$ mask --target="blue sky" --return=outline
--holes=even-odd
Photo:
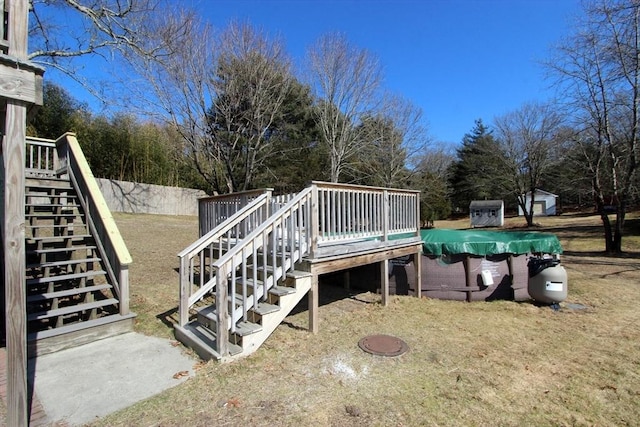
[[[222,28],[232,19],[246,20],[272,35],[281,37],[294,61],[300,61],[306,50],[320,35],[332,31],[342,31],[352,43],[378,56],[384,68],[385,88],[410,100],[421,109],[428,124],[430,136],[439,141],[457,144],[474,126],[474,120],[480,118],[488,124],[497,116],[518,108],[527,101],[544,101],[554,96],[540,62],[551,56],[551,47],[570,31],[571,19],[580,12],[579,0],[298,0],[188,0],[215,27]],[[86,101],[86,95],[72,90],[74,97]]]

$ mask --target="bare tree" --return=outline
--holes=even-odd
[[[220,52],[214,84],[217,92],[217,97],[209,117],[210,129],[209,128],[210,142],[218,150],[226,171],[228,191],[245,190],[250,187],[257,170],[270,154],[270,137],[275,121],[282,113],[282,105],[291,87],[290,63],[281,43],[269,40],[265,35],[257,32],[248,25],[232,24],[222,36],[219,48]]]
[[[509,187],[505,189],[516,198],[518,205],[522,208],[528,226],[532,227],[535,201],[535,190],[541,185],[543,175],[552,164],[553,157],[551,153],[555,146],[561,127],[561,117],[551,104],[531,103],[526,103],[519,109],[496,118],[494,122],[496,130],[496,136],[502,148],[502,152],[498,157],[499,171],[508,179],[504,181]],[[529,205],[526,205],[526,192],[531,194]]]
[[[398,96],[387,95],[383,100],[380,108],[375,112],[362,118],[358,136],[361,140],[362,149],[360,153],[359,172],[364,173],[367,180],[372,184],[389,187],[406,185],[406,180],[410,172],[408,162],[417,163],[416,156],[421,153],[429,140],[425,126],[421,123],[422,111],[408,100]]]
[[[381,81],[381,68],[377,59],[367,51],[352,46],[343,34],[334,33],[323,36],[309,51],[308,58],[312,83],[318,101],[317,120],[322,136],[322,141],[327,147],[330,158],[330,180],[337,183],[345,165],[361,148],[366,141],[358,135],[359,129],[359,120],[374,109],[375,97]]]
[[[208,129],[207,116],[216,96],[213,72],[217,65],[216,35],[212,27],[201,21],[193,12],[183,11],[165,17],[164,22],[155,24],[158,30],[155,35],[157,43],[164,46],[164,54],[154,57],[139,55],[132,52],[125,56],[134,76],[139,76],[138,80],[131,81],[129,85],[132,99],[136,100],[132,105],[140,114],[147,115],[158,122],[165,122],[175,130],[184,143],[183,152],[191,158],[194,166],[209,185],[216,191],[226,187],[219,154],[208,142]],[[178,27],[181,31],[172,31]]]
[[[598,0],[585,5],[585,15],[573,34],[557,48],[558,57],[548,64],[558,78],[558,84],[564,90],[563,97],[569,100],[569,106],[578,134],[576,140],[584,154],[586,167],[584,173],[590,175],[595,202],[604,227],[606,252],[620,253],[626,212],[637,176],[639,141],[640,99],[640,3],[635,0]],[[611,221],[608,215],[615,211],[615,222]]]
[[[448,217],[451,213],[452,208],[451,203],[451,189],[448,183],[451,171],[451,166],[455,159],[455,154],[444,144],[439,144],[427,147],[420,153],[417,164],[414,169],[414,173],[410,179],[412,188],[421,190],[420,201],[421,222],[423,227],[432,227],[434,220]]]
[[[89,91],[100,98],[98,91],[100,85],[93,84],[86,79],[85,73],[79,71],[76,58],[87,55],[98,55],[106,59],[112,59],[116,54],[131,53],[147,57],[156,57],[165,53],[165,47],[157,42],[155,25],[163,18],[175,14],[173,4],[159,0],[32,0],[29,34],[31,51],[29,59],[49,69],[56,69],[80,83]]]

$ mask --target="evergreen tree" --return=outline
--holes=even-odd
[[[86,107],[73,98],[65,89],[50,82],[45,82],[43,88],[43,104],[29,122],[27,131],[29,136],[51,139],[55,139],[67,132],[72,131],[76,131],[77,120],[75,120],[75,115],[84,115],[86,112]]]
[[[450,174],[450,186],[452,190],[452,205],[457,212],[466,211],[471,201],[478,200],[502,199],[505,186],[500,184],[504,178],[497,173],[498,167],[498,158],[501,152],[500,147],[489,128],[483,124],[482,120],[478,118],[472,131],[463,137],[462,145],[457,151],[457,160],[451,165]]]

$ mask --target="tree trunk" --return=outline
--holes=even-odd
[[[620,202],[617,207],[616,218],[611,249],[613,253],[620,254],[622,253],[622,240],[624,232],[624,225],[626,213],[626,205],[622,202]]]

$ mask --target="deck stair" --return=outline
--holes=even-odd
[[[296,264],[306,252],[308,247],[302,228],[298,227],[310,201],[308,192],[299,194],[271,215],[268,196],[259,197],[235,214],[231,216],[178,255],[181,261],[181,292],[180,323],[175,326],[175,334],[179,340],[195,350],[202,359],[229,360],[250,354],[258,348],[308,292],[311,286],[311,274],[296,270]],[[250,232],[247,224],[255,227]],[[295,228],[299,232],[291,233]]]
[[[38,140],[27,140],[28,154],[36,151],[39,155],[28,160],[25,185],[25,252],[28,349],[31,355],[40,355],[132,330],[134,314],[128,311],[128,296],[120,291],[122,287],[105,250],[107,243],[100,237],[91,214],[86,211],[91,202],[78,185],[82,178],[72,178],[73,174],[68,167],[53,170],[54,161],[41,162],[44,149],[50,158],[56,147],[54,141]]]

